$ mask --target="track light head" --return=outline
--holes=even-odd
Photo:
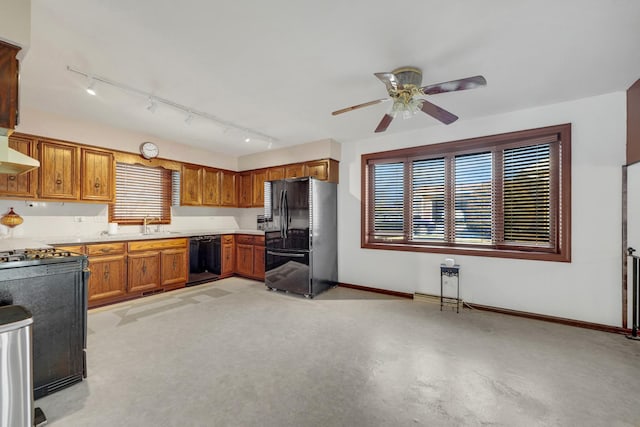
[[[152,113],[153,113],[156,111],[157,107],[157,102],[151,97],[149,97],[148,102],[146,109]]]
[[[94,79],[90,77],[88,80],[88,85],[86,89],[86,92],[91,95],[94,96],[96,95],[96,92],[94,88],[95,84],[95,80]]]

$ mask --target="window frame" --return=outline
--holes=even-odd
[[[174,205],[173,200],[175,196],[173,193],[174,187],[174,182],[173,175],[175,171],[161,166],[152,166],[138,163],[120,162],[116,162],[126,167],[130,167],[145,168],[157,171],[162,174],[162,184],[164,188],[162,191],[164,195],[160,201],[161,205],[162,215],[159,220],[154,217],[153,224],[171,224],[171,207]],[[114,190],[116,194],[116,200],[108,206],[108,221],[117,223],[121,225],[143,225],[144,221],[144,217],[134,217],[124,218],[115,216],[117,201],[117,164],[116,167],[116,173],[114,185]]]
[[[361,247],[367,249],[392,250],[506,258],[564,262],[571,262],[571,123],[467,139],[388,151],[363,154],[361,158]],[[408,177],[409,172],[405,166],[404,197],[405,213],[403,242],[394,242],[374,241],[369,238],[370,218],[369,211],[373,209],[370,184],[370,164],[402,160],[410,162],[419,159],[453,156],[483,152],[483,151],[536,145],[536,141],[548,139],[555,136],[557,143],[551,144],[558,149],[552,149],[550,156],[558,155],[558,159],[550,162],[552,169],[554,164],[559,167],[559,171],[552,170],[551,177],[560,181],[556,184],[552,183],[550,191],[560,193],[554,196],[557,203],[555,220],[551,225],[555,233],[555,249],[551,250],[541,247],[472,245],[448,242],[422,242],[408,241],[407,232],[412,219],[408,217],[411,202],[411,181]],[[445,194],[453,191],[450,180],[445,176]],[[497,165],[492,166],[494,179]]]

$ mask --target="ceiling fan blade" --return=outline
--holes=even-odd
[[[387,88],[388,92],[394,91],[400,89],[404,86],[399,82],[397,78],[393,73],[389,72],[385,72],[383,73],[374,73],[374,75],[384,83]]]
[[[394,117],[388,114],[385,114],[375,130],[376,133],[380,132],[384,132],[388,127],[392,121]]]
[[[457,116],[442,108],[425,100],[422,100],[422,105],[421,110],[425,113],[431,116],[447,125],[456,121],[458,118]]]
[[[457,91],[471,89],[487,85],[486,84],[486,79],[482,75],[475,76],[452,81],[435,84],[422,87],[422,92],[427,95],[432,95],[447,92]]]
[[[336,115],[362,108],[378,104],[389,100],[389,98],[382,98],[384,99],[380,99],[348,107],[338,110],[332,112],[331,114],[335,116]]]

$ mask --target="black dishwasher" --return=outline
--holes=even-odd
[[[221,271],[221,240],[220,235],[207,235],[191,237],[189,247],[189,278],[186,285],[190,286],[216,280],[219,278]]]

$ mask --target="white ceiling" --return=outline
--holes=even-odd
[[[640,0],[407,0],[400,2],[369,0],[170,1],[166,0],[32,0],[32,44],[22,64],[21,105],[146,133],[211,150],[237,156],[267,150],[267,141],[244,142],[245,135],[199,118],[187,126],[184,113],[160,105],[154,114],[147,110],[147,98],[102,84],[96,85],[98,97],[86,95],[86,78],[67,71],[67,65],[161,97],[274,137],[273,149],[328,138],[341,142],[370,137],[390,102],[332,117],[333,110],[386,96],[385,86],[372,74],[411,64],[423,69],[423,85],[482,74],[489,81],[486,88],[436,95],[428,99],[461,117],[458,123],[471,118],[627,89],[640,75]],[[394,120],[386,134],[434,126],[446,126],[423,114],[408,120]]]

